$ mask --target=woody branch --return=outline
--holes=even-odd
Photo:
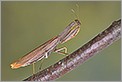
[[[100,33],[92,39],[87,43],[72,53],[68,55],[68,56],[54,64],[55,65],[52,65],[41,71],[40,71],[37,73],[23,80],[26,81],[48,81],[55,80],[60,77],[74,69],[85,62],[85,61],[89,59],[97,53],[101,51],[116,41],[120,39],[121,35],[121,19],[117,21],[115,21],[106,29],[102,32]]]

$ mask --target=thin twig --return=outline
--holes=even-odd
[[[87,60],[93,56],[97,53],[104,49],[110,45],[114,42],[118,40],[119,38],[120,40],[121,32],[121,19],[117,21],[114,21],[107,29],[100,33],[90,41],[72,53],[63,59],[59,61],[53,65],[52,65],[49,67],[25,79],[23,80],[26,81],[49,81],[54,80],[60,77],[66,73],[70,72],[72,70],[78,66],[82,64]]]

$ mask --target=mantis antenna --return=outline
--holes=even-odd
[[[73,8],[72,10],[71,8],[71,12],[75,15],[76,19],[79,19],[80,13],[80,8],[78,4],[76,4],[78,16]]]

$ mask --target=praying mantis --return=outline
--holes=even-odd
[[[45,58],[48,58],[49,55],[51,55],[51,52],[57,52],[63,54],[67,54],[67,49],[68,48],[64,47],[58,49],[56,48],[58,44],[62,44],[73,38],[77,35],[80,30],[81,22],[77,19],[76,19],[70,23],[64,30],[63,32],[62,32],[58,35],[54,37],[38,47],[34,49],[30,52],[25,55],[12,63],[10,65],[12,69],[16,69],[22,67],[23,67],[36,63],[36,62]],[[63,50],[64,50],[64,52],[60,52]]]

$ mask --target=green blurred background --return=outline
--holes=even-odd
[[[1,61],[2,59],[1,66],[2,75],[1,79],[5,81],[15,81],[20,80],[20,81],[29,76],[32,74],[32,65],[14,70],[10,68],[10,64],[17,59],[21,57],[36,47],[41,44],[62,32],[68,24],[74,20],[75,19],[75,15],[71,12],[71,9],[74,9],[79,16],[82,23],[80,32],[79,33],[76,37],[66,43],[63,44],[58,46],[59,47],[67,46],[69,54],[70,53],[74,51],[87,42],[100,32],[107,28],[112,22],[113,21],[120,19],[121,15],[121,2],[119,1],[96,1],[92,2],[86,1],[75,2],[69,1],[71,2],[65,1],[66,2],[52,1],[53,2],[45,1],[47,2],[41,1],[31,1],[18,2],[12,1],[2,1],[1,4],[2,29],[2,39],[2,48]],[[120,46],[121,41],[119,40],[86,62],[82,65],[78,67],[74,70],[58,79],[56,80],[59,81],[116,81],[121,80],[121,49],[120,51],[121,45]],[[49,57],[48,59],[44,60],[43,64],[42,69],[47,67],[53,64],[59,60],[65,57],[64,55],[60,55],[55,53],[52,53]],[[41,62],[40,61],[36,63],[36,71],[38,71]],[[76,5],[77,3],[80,7],[80,12],[78,12]]]

